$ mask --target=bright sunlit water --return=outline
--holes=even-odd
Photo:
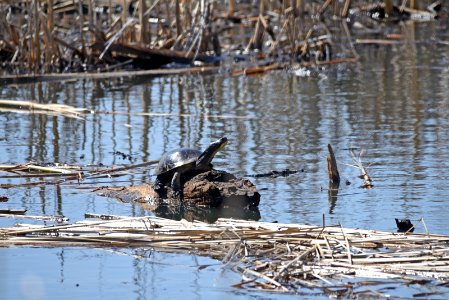
[[[79,80],[0,87],[0,99],[32,100],[44,103],[61,103],[96,111],[82,119],[43,115],[0,112],[0,164],[19,164],[24,162],[111,165],[135,164],[159,158],[164,151],[184,146],[203,148],[218,137],[227,136],[230,142],[214,161],[215,167],[242,176],[289,168],[301,171],[288,177],[268,178],[251,178],[261,193],[260,220],[312,224],[321,224],[324,213],[327,225],[341,223],[344,227],[396,231],[395,218],[410,218],[416,227],[416,232],[426,232],[421,217],[431,233],[449,234],[448,202],[449,198],[449,47],[437,40],[449,40],[447,26],[436,22],[408,26],[414,37],[408,42],[386,46],[357,46],[362,59],[356,63],[326,66],[306,77],[296,70],[284,70],[253,77],[233,77],[221,74],[87,81]],[[148,251],[76,249],[0,248],[2,286],[0,293],[1,299],[47,299],[48,295],[76,299],[158,299],[180,298],[276,297],[279,295],[240,291],[230,286],[240,280],[240,276],[222,267],[219,261],[185,254],[167,254]],[[94,186],[138,184],[154,180],[150,169],[121,177],[100,179],[83,183],[0,189],[0,194],[9,197],[9,202],[0,203],[1,208],[26,208],[29,215],[64,215],[72,221],[83,219],[85,213],[94,213],[139,216],[153,214],[136,204],[126,204],[91,193]],[[327,175],[327,144],[331,144],[336,154],[343,182],[337,194],[329,195]],[[373,180],[374,189],[362,189],[358,170],[347,164],[353,164],[349,149],[359,154]],[[22,183],[36,180],[0,178],[0,183]],[[7,226],[26,220],[2,218],[0,225]],[[117,150],[131,156],[131,161],[116,154]]]

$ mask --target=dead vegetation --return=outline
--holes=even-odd
[[[242,281],[234,287],[290,293],[324,293],[330,296],[346,297],[354,297],[358,296],[387,297],[391,291],[382,290],[381,286],[387,282],[405,285],[415,284],[425,286],[432,283],[434,287],[427,296],[437,295],[449,279],[449,236],[442,235],[397,233],[345,228],[338,226],[315,226],[244,221],[228,219],[219,219],[214,225],[201,222],[176,221],[154,217],[128,217],[105,215],[87,214],[86,218],[97,218],[101,220],[85,220],[70,224],[60,224],[46,226],[22,224],[0,229],[0,247],[21,246],[57,247],[66,246],[111,248],[116,247],[139,248],[169,251],[186,252],[209,256],[222,261],[224,265],[242,274]]]
[[[12,74],[17,78],[25,74],[41,75],[45,73],[92,72],[97,73],[130,70],[156,69],[169,64],[210,64],[222,63],[226,70],[230,68],[233,74],[250,74],[288,67],[294,64],[333,64],[358,60],[346,22],[361,17],[383,22],[410,19],[430,20],[436,17],[442,5],[438,3],[428,8],[412,1],[407,6],[405,1],[394,6],[392,0],[372,4],[365,1],[325,1],[321,3],[314,1],[278,1],[264,0],[260,1],[208,0],[195,1],[185,0],[55,0],[41,1],[7,0],[0,3],[0,25],[0,58],[4,75]],[[335,26],[334,20],[342,20],[341,26]]]

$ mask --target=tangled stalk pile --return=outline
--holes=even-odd
[[[340,226],[329,226],[323,227],[303,225],[256,222],[228,219],[220,219],[214,224],[198,222],[177,221],[154,217],[124,217],[108,215],[85,215],[90,218],[95,217],[103,220],[98,221],[86,220],[67,225],[44,226],[34,225],[20,225],[0,229],[0,247],[23,246],[58,247],[62,246],[143,248],[161,251],[174,251],[194,253],[220,259],[228,266],[242,273],[242,282],[235,286],[242,288],[251,288],[290,293],[300,293],[306,290],[337,296],[353,296],[361,286],[381,284],[387,281],[395,281],[401,284],[419,284],[424,285],[436,281],[441,286],[446,285],[449,279],[449,236],[429,234],[408,234],[344,228]]]
[[[349,32],[346,23],[350,8],[371,4],[371,1],[285,1],[265,0],[261,1],[177,0],[32,0],[7,0],[0,3],[0,30],[0,61],[5,72],[14,74],[31,73],[37,74],[50,73],[96,71],[109,71],[119,69],[153,69],[169,63],[190,63],[197,61],[212,63],[223,59],[222,54],[232,54],[233,61],[242,59],[242,53],[252,53],[252,60],[287,60],[303,62],[319,62],[331,60],[334,52],[342,60],[358,58],[353,47],[348,47]],[[387,10],[392,1],[377,2]],[[340,25],[341,37],[335,38],[335,31]],[[343,20],[341,25],[336,24],[334,20]],[[432,19],[434,14],[427,13]],[[341,41],[337,46],[335,40]]]

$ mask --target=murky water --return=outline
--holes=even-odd
[[[357,46],[362,59],[357,63],[332,66],[306,77],[299,76],[300,72],[282,71],[251,77],[232,77],[220,75],[190,76],[41,83],[3,86],[0,91],[1,99],[34,100],[44,103],[62,103],[97,111],[82,120],[63,117],[0,112],[0,163],[47,162],[116,165],[136,163],[159,158],[164,151],[183,146],[203,147],[216,138],[227,136],[231,143],[214,160],[215,167],[241,176],[289,168],[302,171],[286,178],[250,178],[258,187],[262,196],[259,209],[261,220],[315,224],[321,224],[324,213],[327,224],[341,223],[345,227],[396,231],[394,217],[410,218],[416,227],[416,232],[426,232],[421,217],[430,232],[449,234],[448,202],[449,120],[449,47],[436,40],[449,40],[446,24],[434,23],[408,25],[404,30],[411,35],[410,42],[387,46]],[[0,250],[2,286],[0,294],[5,299],[19,298],[42,299],[60,294],[70,298],[173,298],[181,295],[189,298],[270,297],[279,296],[238,291],[231,287],[241,277],[221,267],[220,262],[184,254],[140,253],[129,251],[116,252],[86,249],[54,249],[13,248]],[[129,185],[153,180],[151,170],[120,177],[91,181],[84,184],[11,188],[0,191],[11,199],[0,207],[27,208],[30,215],[64,215],[75,221],[84,218],[84,212],[136,216],[152,214],[136,204],[127,204],[94,195],[90,188],[96,185]],[[337,194],[329,194],[326,159],[328,142],[334,146],[343,182]],[[353,164],[349,149],[362,153],[362,160],[373,180],[374,189],[362,189],[358,170],[345,164]],[[23,220],[1,219],[0,226],[8,226]],[[27,182],[12,178],[0,178],[0,183]],[[25,290],[30,287],[39,292],[29,296]],[[117,151],[130,155],[133,160],[117,155]]]

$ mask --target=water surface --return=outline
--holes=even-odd
[[[1,163],[54,162],[81,165],[93,164],[116,165],[132,164],[158,158],[167,150],[184,146],[204,147],[217,138],[227,136],[230,142],[214,161],[215,167],[241,176],[289,168],[301,171],[285,178],[251,178],[261,192],[260,220],[314,224],[321,224],[324,213],[327,225],[340,223],[346,227],[396,231],[394,218],[410,218],[416,227],[416,232],[426,232],[421,217],[431,233],[449,234],[449,221],[447,217],[449,142],[449,46],[436,41],[449,39],[445,24],[435,23],[404,25],[403,30],[412,34],[408,42],[386,46],[356,46],[361,58],[360,62],[325,67],[312,71],[312,76],[299,76],[301,72],[282,70],[259,76],[189,75],[167,77],[38,83],[27,85],[8,85],[0,88],[0,99],[34,100],[43,103],[62,103],[95,111],[82,120],[56,116],[0,112],[0,143]],[[86,298],[172,298],[186,295],[190,298],[273,297],[278,295],[243,292],[230,287],[241,278],[225,268],[217,261],[185,254],[144,253],[139,259],[134,251],[121,250],[120,255],[112,250],[11,248],[1,249],[2,271],[2,298],[44,299],[49,295],[73,295],[73,299]],[[3,189],[0,193],[11,199],[0,207],[26,208],[29,215],[65,215],[72,221],[83,219],[85,213],[113,214],[135,216],[153,214],[136,204],[125,204],[95,195],[90,188],[95,185],[126,185],[152,181],[152,170],[135,171],[126,176],[85,182],[83,186],[71,184]],[[330,194],[328,188],[326,156],[328,142],[334,147],[343,181],[338,193]],[[373,180],[374,189],[362,189],[358,170],[346,164],[353,164],[349,149],[359,153]],[[1,226],[9,226],[22,220],[0,219]],[[27,181],[1,178],[0,183],[18,183]],[[28,295],[25,288],[30,286],[42,292]],[[132,160],[116,155],[117,151],[130,155]]]

